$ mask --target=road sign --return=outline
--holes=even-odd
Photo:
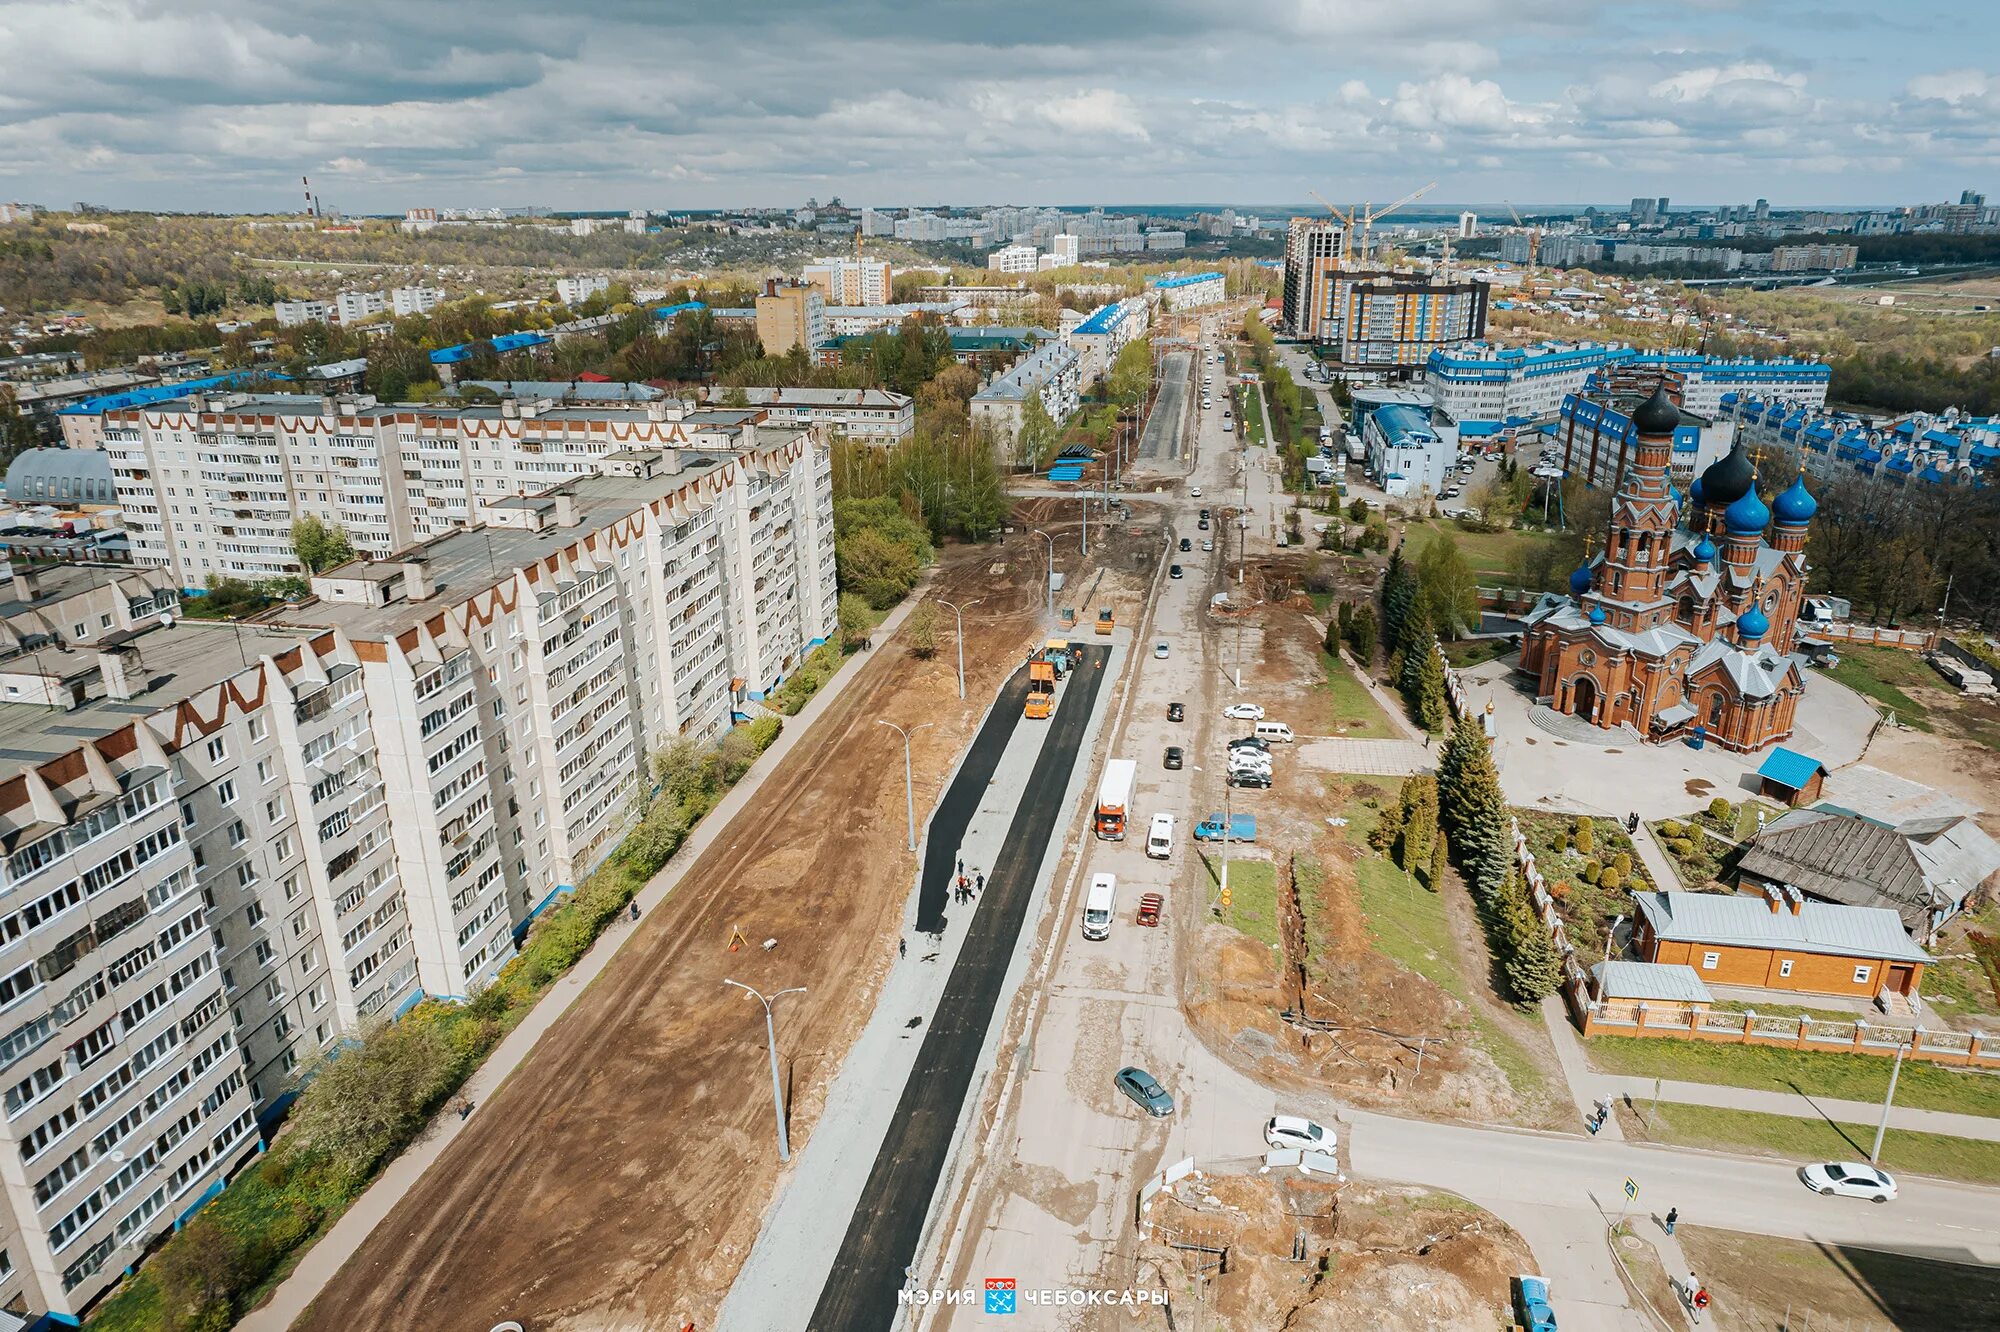
[[[1629,1177],[1624,1180],[1623,1191],[1629,1203],[1636,1200],[1639,1191],[1639,1187],[1634,1180]]]

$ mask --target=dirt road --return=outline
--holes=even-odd
[[[897,939],[915,865],[905,849],[901,741],[876,719],[933,725],[917,733],[912,750],[920,821],[1000,679],[1016,667],[1041,623],[1043,543],[1019,534],[1004,546],[947,551],[936,591],[950,600],[982,599],[966,623],[967,701],[957,700],[948,616],[936,658],[921,663],[887,642],[782,767],[772,772],[730,828],[585,994],[366,1242],[297,1326],[317,1332],[405,1329],[481,1332],[508,1318],[538,1330],[706,1327],[751,1243],[778,1176],[761,1009],[723,984],[726,975],[767,991],[805,985],[810,993],[783,1001],[780,1032],[795,1150],[808,1137],[833,1074],[865,1017]],[[728,952],[733,927],[752,945]]]

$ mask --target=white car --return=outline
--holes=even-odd
[[[1862,1163],[1844,1162],[1815,1164],[1799,1168],[1798,1174],[1804,1184],[1817,1193],[1824,1195],[1836,1194],[1869,1199],[1877,1203],[1885,1203],[1897,1195],[1897,1184],[1892,1176],[1876,1167]]]
[[[1165,642],[1158,642],[1154,650],[1154,657],[1157,659],[1164,659],[1168,658],[1170,653],[1169,644]]]
[[[1189,488],[1188,495],[1193,498],[1200,498],[1203,492],[1201,487],[1197,486]]]
[[[1268,1146],[1277,1149],[1294,1148],[1332,1153],[1338,1144],[1335,1132],[1303,1117],[1280,1115],[1269,1119],[1264,1128],[1264,1138]]]
[[[1239,720],[1262,721],[1266,715],[1262,706],[1252,703],[1237,703],[1225,708],[1223,714],[1227,718]]]

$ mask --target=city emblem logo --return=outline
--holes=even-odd
[[[986,1278],[984,1284],[984,1312],[988,1314],[1013,1314],[1017,1312],[1017,1297],[1016,1280],[1012,1278]]]

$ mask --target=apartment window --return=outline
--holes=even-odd
[[[273,824],[282,822],[284,818],[284,809],[282,799],[274,798],[266,802],[266,814],[267,822]]]
[[[228,828],[227,835],[230,846],[235,847],[240,847],[248,841],[247,831],[243,823],[239,820],[231,823]]]
[[[227,757],[227,748],[225,739],[219,736],[208,740],[205,750],[208,759],[212,762],[223,762]]]
[[[221,977],[226,991],[233,992],[236,987],[231,968],[223,968],[221,972]]]
[[[267,783],[272,780],[273,774],[272,766],[268,760],[259,759],[256,764],[256,772],[260,783]]]
[[[240,887],[249,888],[258,883],[259,877],[254,867],[250,863],[246,862],[237,867],[236,874]],[[260,917],[262,912],[253,905],[252,910],[257,912]]]
[[[1859,965],[1854,968],[1853,983],[1857,985],[1867,984],[1872,974],[1872,967],[1867,965]]]
[[[181,805],[181,817],[184,828],[192,830],[199,826],[193,802],[184,801]]]
[[[1781,959],[1778,975],[1782,978],[1787,978],[1791,976],[1793,969],[1794,963],[1792,959]]]
[[[265,998],[269,1002],[275,1004],[280,1002],[286,997],[282,982],[282,978],[274,976],[267,980],[264,989]]]
[[[273,845],[276,858],[281,861],[288,859],[294,854],[295,846],[291,835],[287,833],[278,837]]]
[[[216,798],[220,804],[231,804],[235,801],[237,792],[233,779],[225,779],[216,785]]]
[[[299,877],[296,872],[285,876],[283,883],[283,891],[286,902],[295,901],[300,893]]]
[[[1719,953],[1711,951],[1703,953],[1702,966],[1703,970],[1713,970],[1719,965]]]
[[[317,1011],[323,1007],[326,1001],[324,983],[313,985],[309,990],[307,996],[307,1004],[312,1010]]]
[[[295,938],[302,938],[308,929],[308,917],[302,913],[292,918],[290,923],[291,931]]]

